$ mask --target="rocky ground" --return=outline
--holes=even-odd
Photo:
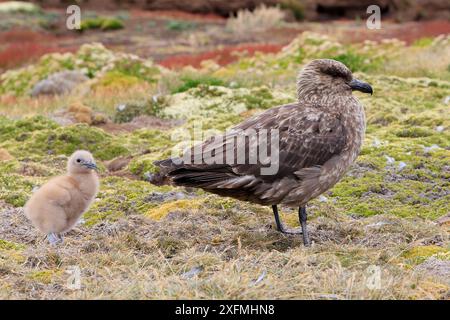
[[[449,204],[450,196],[450,119],[448,115],[450,101],[449,36],[423,38],[406,43],[398,40],[342,42],[338,33],[334,38],[321,33],[298,32],[277,50],[252,54],[233,53],[233,60],[226,63],[209,60],[187,67],[168,68],[145,55],[136,55],[98,44],[86,44],[67,53],[54,53],[38,58],[22,67],[9,67],[0,76],[0,298],[219,298],[412,299],[448,299],[450,290]],[[312,59],[322,57],[338,59],[348,65],[358,77],[372,84],[374,96],[357,95],[365,106],[368,125],[366,138],[361,154],[344,179],[332,189],[309,204],[312,248],[304,248],[299,237],[282,235],[275,231],[273,218],[269,208],[219,197],[195,190],[153,186],[145,181],[145,173],[155,171],[152,161],[170,156],[174,146],[189,142],[193,124],[201,122],[206,135],[224,130],[257,112],[295,99],[295,76],[301,66]],[[67,156],[77,149],[87,149],[93,152],[100,165],[101,190],[93,205],[76,228],[67,234],[62,245],[52,248],[24,217],[22,207],[34,189],[53,176],[64,172]],[[295,211],[282,207],[282,218],[291,226],[297,226]],[[81,287],[74,288],[68,283],[74,270],[80,270]],[[91,32],[94,41],[101,31]]]

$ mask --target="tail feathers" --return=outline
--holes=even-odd
[[[184,164],[178,159],[169,158],[164,160],[155,161],[153,164],[159,168],[159,172],[155,173],[145,173],[146,180],[155,185],[159,186],[169,184],[180,186],[203,188],[208,189],[217,187],[230,188],[240,183],[249,183],[250,181],[239,180],[235,173],[232,170],[230,166],[222,164],[213,164],[209,165],[203,164]]]
[[[226,180],[230,178],[230,176],[224,173],[218,172],[204,172],[184,170],[178,170],[175,172],[170,174],[175,185],[190,187],[204,188],[215,183],[220,182]]]

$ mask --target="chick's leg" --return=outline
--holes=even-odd
[[[47,236],[47,238],[50,244],[52,245],[56,245],[63,242],[63,237],[60,235],[56,233],[49,233]]]

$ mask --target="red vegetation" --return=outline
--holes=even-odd
[[[63,52],[74,51],[74,48],[62,48],[51,44],[56,42],[56,37],[26,30],[11,30],[11,31],[0,33],[0,69],[4,69],[16,67],[35,60],[45,54],[53,52]]]
[[[408,44],[412,43],[416,40],[425,37],[435,37],[441,34],[446,34],[450,33],[450,21],[437,20],[433,21],[416,21],[401,23],[395,23],[394,21],[386,20],[382,22],[382,28],[378,30],[372,30],[364,27],[366,25],[352,26],[355,21],[343,20],[338,21],[334,21],[336,33],[338,36],[338,40],[344,43],[355,43],[362,42],[366,40],[380,41],[384,39],[390,39],[395,38],[404,41]],[[323,33],[330,33],[330,30],[324,29]]]
[[[15,29],[8,31],[0,33],[0,43],[30,42],[45,41],[50,41],[54,39],[54,37],[40,33],[28,30],[22,29]]]
[[[253,56],[256,52],[269,53],[275,53],[280,51],[283,46],[282,45],[268,44],[253,44],[251,45],[243,45],[227,47],[226,48],[192,55],[179,55],[166,58],[159,62],[159,64],[167,68],[174,69],[180,68],[189,65],[195,67],[201,66],[201,62],[207,60],[213,60],[220,65],[223,66],[238,60],[240,54],[236,53],[244,53],[248,56]]]

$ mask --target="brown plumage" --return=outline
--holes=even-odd
[[[236,157],[234,163],[214,164],[187,162],[180,163],[180,159],[168,159],[154,163],[161,168],[160,173],[150,176],[149,181],[155,184],[171,184],[179,186],[196,187],[221,195],[266,205],[272,205],[278,229],[285,232],[279,218],[276,204],[300,207],[299,214],[305,244],[309,244],[306,226],[306,203],[329,189],[341,179],[349,165],[353,163],[360,151],[365,131],[365,117],[363,107],[352,94],[352,89],[372,94],[370,85],[353,78],[351,71],[342,63],[328,59],[312,60],[298,75],[297,89],[298,102],[272,108],[241,123],[221,137],[213,137],[203,142],[200,149],[191,148],[191,160],[208,150],[224,153],[230,146],[229,141],[242,134],[242,130],[252,129],[258,131],[265,129],[279,129],[279,170],[273,175],[261,175],[261,168],[268,167],[259,161],[254,164],[237,164]],[[249,139],[245,139],[245,150],[251,149],[253,142]],[[236,150],[236,145],[230,147]]]
[[[67,171],[67,175],[56,177],[50,180],[36,191],[26,204],[24,209],[26,216],[30,219],[34,226],[47,235],[49,241],[53,244],[62,241],[62,233],[69,231],[78,221],[81,216],[88,208],[94,199],[98,191],[99,185],[99,179],[95,171],[97,168],[93,156],[89,152],[80,150],[75,152],[68,160]]]

